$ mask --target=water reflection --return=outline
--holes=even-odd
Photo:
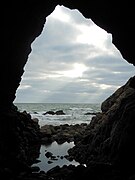
[[[72,148],[74,146],[74,142],[69,142],[71,143],[66,142],[62,144],[58,144],[57,142],[53,142],[52,144],[46,145],[41,145],[40,149],[40,153],[39,158],[36,159],[41,162],[36,163],[31,166],[37,166],[42,170],[46,172],[52,168],[58,165],[61,167],[64,165],[69,165],[71,164],[76,166],[80,164],[74,160],[72,161],[67,160],[65,157],[67,154],[68,156],[68,149]],[[45,154],[48,152],[51,152],[54,158],[47,158]]]

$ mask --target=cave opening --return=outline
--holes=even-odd
[[[117,48],[112,44],[112,35],[107,32],[96,25],[91,19],[87,19],[76,9],[72,10],[63,6],[57,5],[53,13],[48,16],[43,30],[41,35],[36,39],[32,45],[32,52],[29,57],[21,83],[17,91],[15,102],[19,103],[23,103],[27,102],[32,103],[36,102],[41,103],[45,102],[50,103],[100,103],[103,101],[117,89],[127,81],[134,73],[134,67],[125,61]]]
[[[127,81],[134,73],[134,67],[125,61],[119,51],[112,43],[112,35],[99,27],[90,19],[86,19],[78,10],[71,10],[63,6],[57,5],[53,13],[48,16],[42,34],[36,39],[32,45],[32,52],[25,67],[25,72],[20,86],[17,92],[17,97],[15,101],[20,109],[29,111],[33,118],[38,118],[41,126],[45,125],[46,123],[55,125],[66,124],[64,123],[73,124],[77,123],[81,124],[82,122],[89,123],[94,114],[91,116],[84,116],[85,114],[96,113],[100,111],[100,103],[103,101],[117,89]],[[45,117],[43,113],[56,110],[63,108],[63,104],[65,107],[64,112],[64,116],[50,116],[50,114]],[[45,160],[42,148],[47,148],[41,145],[41,154],[39,158],[41,162],[39,166],[43,166]],[[74,104],[72,108],[78,108],[78,111],[70,112],[65,108],[69,108],[70,103]],[[38,103],[38,108],[32,104],[32,110],[28,103]],[[44,107],[42,103],[48,103]],[[79,105],[76,104],[83,104],[83,107]],[[55,106],[51,104],[55,102]],[[69,104],[65,106],[65,102]],[[40,121],[40,117],[44,121]],[[74,120],[78,118],[78,122]],[[18,104],[23,103],[23,106]],[[58,144],[53,148],[55,149]],[[80,112],[84,114],[79,114]]]

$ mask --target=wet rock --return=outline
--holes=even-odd
[[[53,115],[64,115],[66,114],[62,111],[64,110],[57,110],[56,112],[52,111],[48,111],[45,113],[42,114],[44,115],[48,115],[46,114]]]
[[[54,113],[57,115],[64,115],[66,114],[62,111],[64,110],[59,110]]]
[[[96,115],[98,113],[94,112],[96,113],[92,112],[88,112],[83,115]]]
[[[51,164],[54,162],[49,160],[49,161],[46,163]]]
[[[37,166],[33,166],[32,168],[31,166],[32,172],[39,172],[40,170],[41,169]]]
[[[53,153],[49,152],[47,152],[46,151],[45,156],[48,158],[52,157]]]
[[[87,125],[86,123],[84,123],[80,124],[70,125],[66,124],[58,126],[46,125],[45,125],[41,127],[40,131],[42,134],[42,142],[48,141],[48,138],[51,138],[51,141],[55,141],[59,144],[61,144],[65,142],[79,141],[84,134],[84,133],[86,129]]]
[[[53,111],[48,111],[45,113],[42,114],[44,115],[48,115],[46,114],[54,115],[56,113]]]

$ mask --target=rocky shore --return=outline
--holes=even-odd
[[[54,141],[55,141],[59,144],[61,144],[65,142],[70,142],[74,141],[75,144],[81,140],[85,132],[87,125],[88,124],[83,123],[82,124],[70,125],[66,124],[58,126],[49,125],[45,125],[41,127],[40,132],[42,133],[43,137],[41,139],[41,143],[46,144],[46,143],[50,143]]]
[[[135,138],[135,86],[135,77],[131,77],[125,85],[120,88],[106,100],[102,104],[101,108],[102,112],[95,115],[89,124],[82,124],[70,125],[66,124],[58,126],[46,125],[40,128],[37,119],[32,119],[30,115],[26,112],[19,112],[15,106],[11,110],[1,113],[0,138],[1,143],[0,146],[0,179],[2,180],[6,179],[11,180],[48,180],[52,179],[57,180],[76,180],[80,179],[103,180],[135,180],[135,170],[134,166],[135,158],[135,148],[134,144]],[[46,144],[54,142],[55,141],[59,144],[66,142],[70,142],[74,141],[75,145],[73,148],[69,149],[69,158],[74,159],[81,164],[76,167],[73,165],[65,165],[62,167],[57,166],[47,172],[41,171],[37,168],[30,167],[35,162],[39,154],[41,144]],[[82,165],[86,163],[86,167]]]

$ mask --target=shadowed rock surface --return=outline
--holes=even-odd
[[[125,60],[135,65],[134,41],[135,37],[134,14],[134,3],[127,1],[119,1],[119,3],[114,1],[95,1],[57,0],[52,1],[48,0],[44,1],[30,1],[1,1],[1,27],[2,43],[1,57],[3,57],[0,63],[1,67],[0,76],[1,83],[0,96],[0,110],[1,114],[0,129],[0,180],[6,179],[15,180],[15,179],[26,180],[50,179],[54,176],[54,179],[75,180],[81,177],[83,179],[102,180],[134,180],[135,174],[134,164],[135,160],[135,145],[134,147],[135,138],[135,77],[131,78],[127,84],[122,87],[114,94],[102,103],[102,113],[97,114],[87,128],[86,133],[82,134],[82,139],[69,153],[81,162],[86,162],[88,168],[85,168],[81,165],[76,168],[73,166],[53,169],[49,175],[43,172],[33,173],[29,165],[33,162],[39,151],[40,146],[38,144],[42,136],[37,122],[33,121],[28,113],[19,113],[13,103],[15,97],[16,91],[20,83],[28,57],[31,51],[31,43],[41,34],[47,17],[54,9],[57,4],[64,5],[72,9],[78,9],[85,17],[90,18],[103,29],[112,34],[113,38],[113,43],[120,51]],[[31,148],[35,150],[33,160],[31,153],[32,152]]]
[[[123,86],[116,91],[115,93],[102,103],[102,113],[98,114],[97,116],[93,117],[91,122],[86,128],[84,136],[81,141],[76,146],[69,150],[69,153],[82,163],[84,163],[88,165],[92,162],[102,162],[112,164],[116,166],[122,170],[127,172],[130,171],[134,172],[135,170],[133,164],[135,160],[135,153],[134,155],[135,149],[134,143],[135,131],[134,132],[135,124],[135,77],[133,77]]]

